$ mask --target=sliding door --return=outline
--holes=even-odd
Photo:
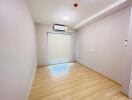
[[[70,34],[62,34],[52,33],[48,33],[48,54],[49,64],[56,64],[60,63],[69,62],[72,60],[72,35]]]

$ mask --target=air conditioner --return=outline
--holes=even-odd
[[[54,24],[53,26],[53,30],[56,31],[67,31],[67,26],[66,25]]]

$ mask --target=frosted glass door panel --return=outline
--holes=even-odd
[[[49,57],[49,62],[52,64],[57,63],[61,63],[70,61],[72,54],[72,47],[71,49],[72,40],[71,35],[59,34],[48,34],[48,49],[49,55],[48,53]]]

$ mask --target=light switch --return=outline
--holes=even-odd
[[[125,40],[124,47],[127,47],[127,40]]]

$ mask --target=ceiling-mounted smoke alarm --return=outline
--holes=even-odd
[[[75,1],[74,6],[75,8],[79,6],[79,2],[76,0]]]

